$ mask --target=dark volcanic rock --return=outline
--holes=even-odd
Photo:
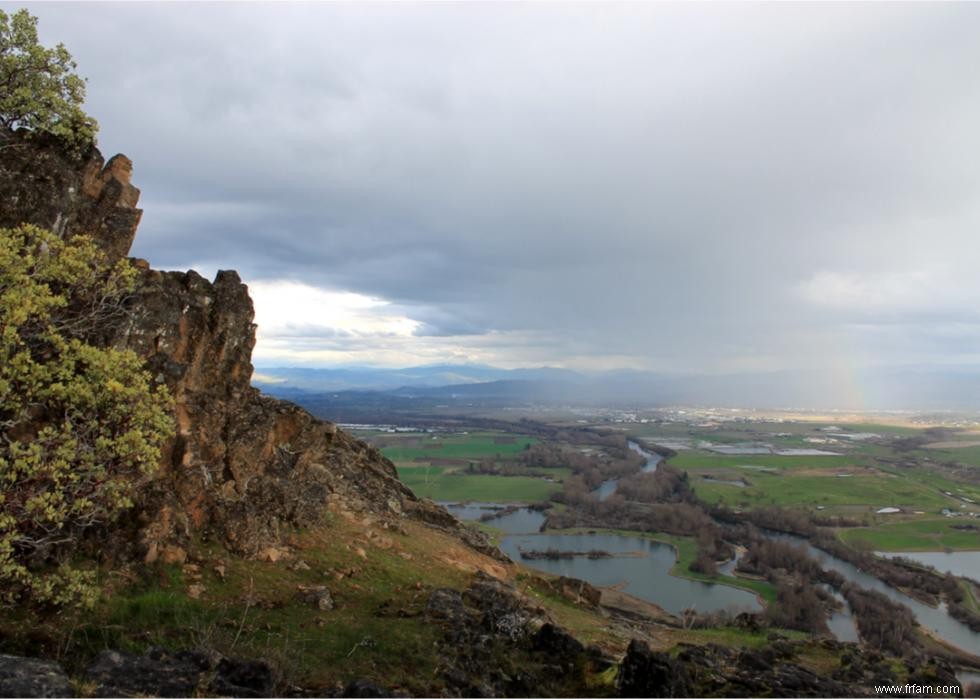
[[[846,683],[822,676],[792,662],[799,649],[784,639],[775,639],[774,644],[786,644],[786,648],[734,649],[712,644],[705,646],[683,645],[672,666],[661,657],[661,677],[666,674],[666,667],[681,667],[691,696],[779,696],[798,697],[869,696],[873,689],[859,676]],[[638,664],[640,668],[636,670],[642,679],[642,664]],[[855,647],[854,653],[861,654],[860,650]],[[889,681],[878,684],[893,684]]]
[[[154,649],[141,656],[134,656],[110,650],[102,652],[86,670],[86,679],[96,684],[94,697],[135,697],[142,696],[183,697],[210,694],[233,697],[264,697],[273,695],[274,680],[271,668],[263,662],[238,660],[194,651],[183,651],[172,653],[159,649]]]
[[[150,651],[146,656],[132,656],[108,649],[100,653],[86,671],[86,679],[96,684],[94,697],[134,697],[138,696],[187,697],[197,693],[202,673],[201,665],[193,659],[171,656],[161,651]]]
[[[550,623],[545,623],[534,635],[532,639],[532,646],[533,650],[561,659],[567,662],[573,662],[586,651],[584,645],[562,628]]]
[[[0,697],[73,697],[74,693],[69,685],[68,678],[61,666],[55,662],[0,654]]]
[[[634,639],[629,645],[619,670],[617,684],[620,697],[678,697],[693,696],[690,680],[685,665],[673,659],[666,653],[651,651],[646,643]]]

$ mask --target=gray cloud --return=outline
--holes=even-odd
[[[286,279],[378,297],[420,324],[414,332],[429,353],[441,338],[457,353],[469,343],[513,362],[587,363],[597,356],[666,370],[777,368],[841,362],[972,361],[978,332],[980,187],[980,91],[976,79],[980,6],[972,4],[329,4],[33,4],[45,40],[66,42],[90,81],[88,108],[102,122],[101,146],[133,157],[146,213],[134,252],[163,267],[238,268],[246,279]]]

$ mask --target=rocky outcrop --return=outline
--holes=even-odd
[[[618,693],[624,697],[728,696],[820,697],[841,696],[874,696],[874,686],[898,684],[894,666],[874,651],[865,651],[852,644],[841,644],[833,640],[791,642],[772,633],[769,645],[761,649],[726,647],[714,644],[703,646],[680,644],[677,654],[653,651],[642,641],[632,640],[621,663],[617,678]],[[802,665],[798,659],[804,649],[812,655],[814,642],[819,644],[817,651],[842,657],[840,670],[818,674]],[[933,685],[952,676],[930,675]]]
[[[176,402],[176,434],[165,448],[148,521],[143,523],[143,542],[148,562],[162,554],[165,546],[199,531],[210,531],[231,549],[249,556],[280,541],[285,527],[308,526],[319,521],[330,496],[342,498],[347,508],[399,516],[416,497],[399,481],[393,465],[372,448],[292,404],[266,397],[250,386],[255,330],[253,308],[247,289],[235,272],[221,271],[211,283],[195,273],[159,272],[146,268],[131,302],[129,319],[108,342],[131,349],[144,358],[156,379],[168,386]]]
[[[435,651],[441,657],[439,675],[444,685],[439,692],[445,696],[581,696],[585,688],[581,681],[586,673],[602,671],[610,666],[609,661],[599,649],[586,647],[551,619],[541,607],[510,584],[479,573],[464,592],[446,588],[434,590],[430,595],[423,615],[425,620],[444,628],[444,640]]]
[[[58,663],[51,661],[0,654],[0,697],[69,697],[74,696],[68,677],[63,669]]]
[[[127,256],[143,212],[136,207],[141,192],[131,184],[132,163],[125,155],[116,155],[107,162],[95,147],[81,157],[66,154],[57,141],[38,134],[14,133],[0,150],[0,227],[9,227],[25,223],[34,224],[64,236],[83,234],[93,237],[114,260]]]
[[[238,554],[253,555],[281,542],[286,528],[311,525],[321,521],[328,501],[340,502],[346,510],[371,512],[390,519],[408,515],[463,535],[476,548],[495,553],[485,538],[464,531],[455,520],[433,504],[420,501],[398,480],[394,465],[374,449],[294,405],[264,396],[250,386],[255,329],[253,308],[246,286],[234,271],[221,271],[212,282],[193,272],[156,272],[143,260],[132,261],[140,270],[137,288],[128,302],[128,318],[104,332],[103,343],[136,351],[158,382],[167,386],[175,400],[176,433],[166,446],[157,478],[145,490],[139,510],[139,547],[134,550],[129,532],[115,534],[116,546],[105,547],[109,553],[143,556],[145,560],[183,561],[186,542],[195,534],[219,540]],[[54,143],[16,137],[0,151],[0,227],[32,222],[66,236],[90,234],[114,261],[128,255],[141,214],[137,206],[140,191],[131,184],[132,162],[119,154],[106,163],[96,148],[79,159],[62,154]]]

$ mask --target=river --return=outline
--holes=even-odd
[[[910,608],[919,624],[935,633],[938,637],[963,650],[973,654],[980,654],[980,633],[972,631],[969,627],[950,616],[943,605],[933,608],[911,597],[892,587],[875,577],[860,570],[848,562],[833,556],[817,548],[801,537],[781,533],[769,532],[765,534],[771,539],[791,542],[805,547],[809,555],[818,560],[824,569],[837,571],[848,580],[866,589],[878,591],[895,601],[905,605]]]
[[[628,441],[628,445],[629,449],[643,456],[646,460],[645,465],[641,468],[641,472],[646,473],[650,473],[655,472],[659,464],[663,458],[658,454],[649,452],[645,450],[635,441]],[[599,487],[591,492],[601,501],[606,499],[616,491],[619,479],[610,479],[601,483]]]

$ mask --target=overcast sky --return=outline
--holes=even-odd
[[[46,43],[65,42],[89,81],[87,108],[101,123],[100,145],[107,156],[122,151],[132,158],[145,212],[133,253],[165,269],[237,269],[253,291],[260,329],[257,364],[371,364],[395,366],[469,360],[503,366],[634,367],[663,371],[732,372],[817,366],[858,368],[872,364],[978,364],[980,348],[980,4],[363,4],[181,4],[31,4]]]

